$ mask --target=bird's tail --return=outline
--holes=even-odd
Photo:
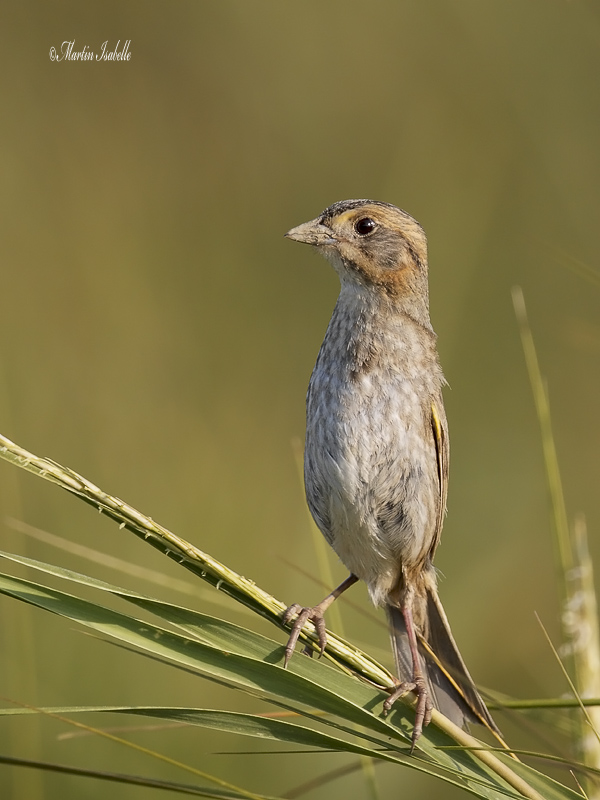
[[[466,723],[477,722],[487,727],[501,740],[500,733],[471,677],[455,642],[442,604],[434,588],[428,589],[424,597],[414,596],[414,603],[423,605],[415,616],[425,621],[417,635],[422,668],[434,707],[457,725],[464,728]],[[401,681],[410,681],[413,673],[412,660],[404,618],[400,608],[388,605],[386,609],[390,625],[390,632],[398,676]]]

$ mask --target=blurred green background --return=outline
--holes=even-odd
[[[0,432],[35,452],[66,464],[182,535],[286,602],[314,603],[324,594],[292,565],[314,570],[314,548],[292,443],[303,436],[305,388],[337,294],[337,278],[322,258],[283,239],[283,233],[339,199],[369,197],[401,205],[424,225],[430,242],[431,311],[445,373],[452,450],[449,512],[438,556],[442,598],[466,660],[478,683],[518,697],[558,696],[567,689],[533,613],[537,611],[558,644],[560,636],[549,510],[539,434],[509,291],[522,285],[549,392],[569,514],[586,513],[593,554],[598,557],[600,274],[600,10],[591,0],[383,0],[286,3],[273,0],[46,2],[3,3],[1,24],[0,221]],[[0,695],[30,704],[158,704],[260,710],[251,700],[94,641],[62,621],[1,598]],[[284,635],[241,614],[112,571],[33,540],[16,531],[12,518],[193,584],[176,566],[69,496],[3,463],[0,467],[0,525],[4,547],[250,624],[283,642]],[[351,761],[343,755],[236,755],[235,750],[267,752],[269,747],[193,729],[130,732],[128,737],[254,790],[281,795],[307,778]],[[0,752],[96,768],[188,779],[124,748],[90,737],[58,739],[67,727],[53,720],[5,720],[0,723]],[[7,798],[102,798],[108,789],[100,782],[2,768],[0,795]],[[381,766],[376,769],[382,797],[460,797],[459,793],[423,777]],[[129,63],[51,62],[48,51],[70,39],[94,51],[131,39]],[[386,630],[343,607],[346,635],[387,659]],[[367,796],[363,781],[352,775],[309,796],[359,798]],[[148,789],[110,787],[115,800],[148,797]],[[366,590],[359,586],[351,597],[368,609]],[[503,717],[500,725],[519,743],[521,734]],[[336,579],[345,573],[332,557]]]

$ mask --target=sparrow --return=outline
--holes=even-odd
[[[351,575],[319,604],[311,608],[291,605],[283,615],[286,625],[295,617],[286,650],[284,666],[289,662],[304,623],[309,619],[316,625],[321,655],[327,643],[324,612],[339,595],[359,580],[365,582],[373,604],[386,610],[399,682],[384,703],[385,715],[400,696],[412,691],[416,697],[412,750],[431,717],[433,706],[462,728],[473,720],[500,734],[458,650],[439,596],[433,559],[440,539],[446,508],[449,456],[448,430],[442,395],[443,377],[429,314],[427,242],[423,227],[405,211],[385,202],[361,199],[334,203],[314,219],[286,232],[287,238],[316,247],[335,269],[342,285],[308,387],[304,473],[307,502],[316,524]]]

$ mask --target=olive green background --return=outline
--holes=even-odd
[[[438,556],[442,596],[463,654],[478,683],[518,697],[558,696],[567,689],[533,613],[537,612],[558,644],[561,639],[549,509],[539,433],[511,301],[511,286],[522,285],[548,388],[569,513],[586,512],[593,554],[599,555],[600,234],[600,10],[591,0],[385,0],[288,3],[280,0],[31,2],[3,3],[0,33],[0,253],[0,432],[33,451],[67,464],[289,602],[314,603],[324,592],[296,569],[318,572],[293,444],[303,436],[305,389],[337,292],[337,277],[317,254],[283,239],[283,233],[339,199],[368,197],[398,204],[421,221],[429,236],[432,318],[449,387],[445,394],[451,435],[449,512]],[[164,704],[260,711],[260,703],[85,637],[69,623],[1,598],[0,696],[31,704]],[[172,563],[58,489],[2,463],[0,470],[1,546],[249,624],[283,641],[283,633],[200,597],[195,600],[45,546],[17,532],[10,517],[135,563],[193,582]],[[281,794],[314,775],[352,761],[341,755],[267,755],[271,747],[192,729],[160,729],[124,735],[258,792]],[[0,753],[190,781],[190,777],[96,737],[57,738],[71,729],[51,719],[0,720]],[[0,767],[2,798],[146,798],[150,791]],[[459,797],[459,792],[386,764],[376,769],[382,797]],[[94,51],[131,39],[129,63],[51,62],[48,52],[70,39]],[[346,635],[385,659],[386,629],[342,607]],[[313,793],[312,798],[369,796],[359,773]],[[501,725],[514,741],[543,746],[502,718]],[[363,586],[351,598],[369,609]],[[345,573],[332,557],[336,580]]]

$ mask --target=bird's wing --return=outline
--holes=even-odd
[[[431,409],[431,427],[436,450],[436,454],[439,485],[439,496],[438,501],[435,532],[430,550],[430,558],[433,559],[435,551],[440,540],[444,517],[446,510],[446,503],[448,484],[449,458],[449,446],[446,420],[443,405],[432,400]]]

